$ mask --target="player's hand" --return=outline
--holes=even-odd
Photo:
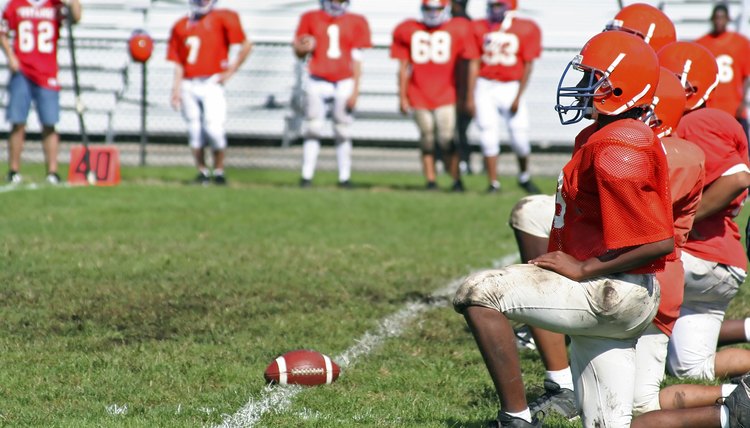
[[[516,114],[519,108],[520,102],[520,98],[515,98],[510,108],[510,111],[513,116]]]
[[[736,111],[735,117],[737,118],[741,118],[745,115],[747,108],[747,107],[744,102],[741,102]]]
[[[221,85],[223,85],[234,75],[235,71],[235,70],[231,69],[231,68],[219,74],[217,79],[217,83]]]
[[[171,105],[174,110],[179,111],[181,107],[181,95],[179,89],[174,89],[176,90],[173,90],[171,95],[170,102]]]
[[[579,281],[585,279],[585,273],[583,267],[583,263],[572,256],[561,251],[556,251],[547,253],[529,261],[529,264],[535,265],[544,269],[550,270],[555,272],[575,281]]]
[[[14,73],[18,72],[20,69],[20,64],[18,58],[13,54],[11,54],[8,59],[8,67],[11,72]]]
[[[356,106],[358,98],[358,93],[354,93],[347,99],[346,104],[346,108],[349,113],[353,112]]]
[[[473,97],[467,97],[467,98],[464,104],[464,112],[468,115],[472,117],[474,117],[476,113],[476,106]]]
[[[401,98],[400,99],[400,112],[404,115],[410,114],[411,108],[410,104],[407,98],[403,97]]]
[[[303,35],[296,40],[294,44],[294,49],[298,54],[303,56],[311,53],[314,49],[316,45],[315,38],[309,35]]]

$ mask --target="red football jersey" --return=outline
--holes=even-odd
[[[586,143],[579,147],[560,175],[556,200],[556,211],[552,227],[549,244],[549,251],[561,250],[581,261],[631,247],[664,240],[673,236],[673,220],[668,179],[668,169],[663,147],[650,128],[642,122],[631,119],[623,119],[610,124],[592,134]],[[653,273],[663,269],[666,257],[662,257],[629,273]]]
[[[237,13],[226,9],[215,9],[197,20],[192,20],[186,16],[177,21],[172,29],[168,45],[167,60],[181,64],[184,68],[184,78],[206,77],[225,71],[228,66],[228,54],[230,45],[244,42],[246,38]]]
[[[311,75],[333,82],[353,77],[353,65],[352,50],[372,47],[371,36],[369,25],[364,16],[351,13],[347,13],[334,17],[321,10],[303,13],[296,31],[295,38],[305,35],[313,36],[316,42],[309,64],[309,71]]]
[[[482,53],[479,76],[488,79],[500,81],[518,81],[523,77],[525,64],[541,56],[541,32],[538,26],[533,21],[516,17],[512,14],[508,14],[502,22],[497,24],[490,23],[487,19],[478,20],[473,22],[475,40]]]
[[[740,165],[748,165],[748,141],[741,126],[733,116],[719,109],[703,108],[687,113],[681,120],[676,131],[676,135],[694,143],[702,149],[705,155],[705,187],[709,186],[731,168]],[[732,220],[739,214],[747,192],[746,190],[724,209],[693,225],[694,232],[685,246],[685,251],[699,258],[744,269],[748,268],[744,249],[740,241],[739,226]]]
[[[20,63],[20,71],[33,82],[42,87],[54,90],[60,89],[57,77],[58,70],[57,55],[57,44],[59,37],[59,30],[63,17],[61,10],[62,6],[62,0],[40,0],[36,1],[22,0],[9,0],[3,12],[0,32],[7,33],[14,32],[13,51]]]
[[[393,42],[391,46],[391,58],[408,61],[411,66],[411,74],[407,91],[407,96],[413,108],[432,110],[442,106],[456,103],[456,92],[455,69],[459,58],[470,60],[479,58],[480,54],[472,36],[471,23],[465,19],[455,18],[437,27],[431,28],[420,22],[412,19],[403,22],[397,26],[393,33]]]
[[[692,227],[694,216],[701,198],[705,174],[705,158],[703,152],[697,145],[676,137],[666,137],[661,139],[666,152],[666,156],[669,170],[669,177],[674,223],[675,252],[673,257],[666,262],[664,270],[656,273],[661,289],[661,298],[658,311],[653,321],[654,325],[666,334],[670,336],[676,320],[679,316],[680,309],[684,294],[684,270],[680,257],[682,248],[687,241],[689,233]]]
[[[738,109],[744,98],[744,81],[750,74],[750,40],[738,33],[728,31],[716,36],[708,34],[695,41],[704,46],[715,55],[719,70],[719,83],[708,99],[707,106],[720,109],[736,117]],[[746,109],[742,109],[740,117],[747,117]]]

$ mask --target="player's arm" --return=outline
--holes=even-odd
[[[172,88],[170,101],[171,105],[175,110],[179,110],[181,106],[181,87],[184,75],[184,69],[181,63],[174,62],[175,67],[173,77],[173,84]]]
[[[349,111],[353,111],[356,105],[358,98],[360,89],[360,85],[362,66],[362,60],[361,62],[362,52],[359,50],[353,50],[352,53],[353,63],[352,61],[353,71],[353,79],[354,85],[353,90],[351,95],[347,101],[346,106]]]
[[[524,72],[519,84],[519,89],[517,94],[511,106],[511,111],[514,115],[519,108],[520,100],[527,87],[531,74],[533,70],[533,61],[526,61],[524,64]]]
[[[584,261],[579,261],[572,256],[561,251],[550,252],[532,260],[529,263],[558,273],[575,281],[580,281],[609,274],[624,272],[641,267],[654,260],[672,253],[674,246],[674,237],[629,248],[598,258],[594,257]]]
[[[295,55],[300,59],[304,59],[307,55],[312,53],[315,47],[315,39],[312,35],[306,34],[301,34],[295,38],[292,45]]]
[[[739,118],[743,117],[745,113],[747,108],[747,104],[746,99],[748,91],[750,88],[750,77],[745,77],[743,84],[742,96],[738,108],[736,112],[735,117]]]
[[[80,21],[82,14],[82,8],[79,0],[62,0],[63,5],[70,11],[72,19],[72,23],[76,24]]]
[[[8,66],[11,72],[16,73],[19,69],[19,62],[13,51],[10,41],[6,27],[7,27],[7,23],[3,21],[2,27],[3,27],[0,31],[0,46],[5,54],[8,61]]]
[[[410,70],[410,65],[408,61],[403,59],[399,60],[398,80],[399,100],[400,110],[402,114],[408,114],[411,108],[407,95],[407,90],[409,78]]]
[[[703,194],[694,218],[694,224],[724,209],[746,189],[750,186],[750,173],[745,171],[741,171],[733,174],[720,177],[703,190]]]
[[[240,49],[236,56],[234,61],[229,65],[226,71],[222,73],[219,79],[219,83],[226,83],[237,71],[250,55],[253,49],[253,43],[249,39],[245,39],[244,41],[240,43]]]
[[[466,86],[465,112],[474,117],[476,110],[474,96],[474,92],[479,71],[481,59],[478,58],[469,60],[468,65],[468,70]]]

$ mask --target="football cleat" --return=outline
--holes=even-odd
[[[6,180],[9,184],[20,184],[23,180],[22,176],[18,173],[14,171],[9,171],[7,175]]]
[[[195,183],[200,185],[207,186],[210,182],[210,177],[202,172],[199,172],[194,180]]]
[[[214,184],[219,185],[226,185],[227,183],[227,181],[224,175],[225,174],[218,174],[213,176],[213,180]]]
[[[53,172],[52,173],[48,173],[45,179],[47,183],[54,185],[58,185],[61,181],[60,177],[57,173]]]
[[[530,411],[533,413],[541,412],[545,414],[556,413],[564,417],[570,421],[579,417],[580,413],[575,396],[574,391],[566,388],[561,388],[560,385],[553,381],[545,379],[544,382],[545,393],[529,404]]]

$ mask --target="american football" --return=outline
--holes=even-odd
[[[284,385],[291,384],[310,386],[329,384],[336,380],[339,376],[340,372],[340,367],[327,356],[316,351],[312,350],[294,350],[286,353],[278,357],[268,365],[264,374],[265,380],[269,383]]]

